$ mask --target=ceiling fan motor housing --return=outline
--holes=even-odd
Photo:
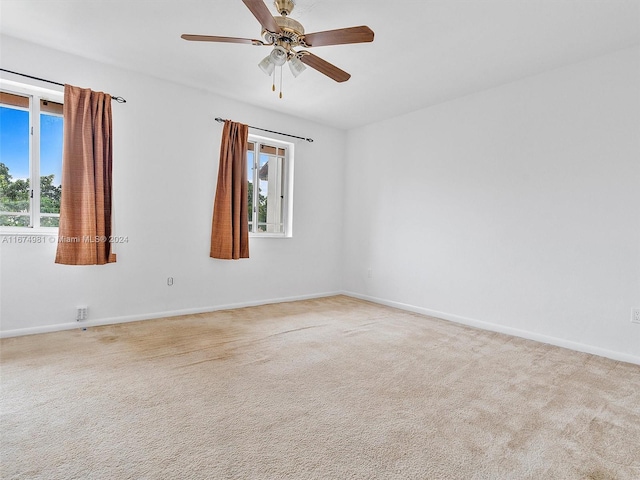
[[[304,35],[304,27],[297,21],[292,18],[285,16],[277,16],[273,18],[281,29],[281,33],[275,33],[264,30],[263,35],[268,44],[272,43],[284,47],[288,52],[291,47],[299,46],[302,43],[301,40]]]
[[[283,31],[292,33],[298,36],[304,35],[304,28],[301,23],[297,21],[292,18],[285,16],[279,16],[274,18],[276,22]]]

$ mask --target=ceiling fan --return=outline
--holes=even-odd
[[[370,42],[374,40],[374,33],[367,25],[305,34],[304,28],[300,23],[289,16],[295,5],[295,0],[275,0],[274,4],[280,15],[273,17],[263,0],[242,0],[263,27],[262,36],[263,40],[242,38],[201,35],[183,34],[181,38],[191,41],[198,41],[249,44],[259,46],[273,46],[272,52],[259,63],[259,67],[268,75],[272,75],[276,66],[281,66],[288,62],[292,73],[296,78],[308,66],[331,78],[337,82],[347,81],[351,75],[319,57],[305,50],[293,50],[298,47],[308,48],[318,46],[323,46]]]

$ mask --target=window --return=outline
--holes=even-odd
[[[63,94],[12,82],[3,81],[0,92],[0,227],[58,227],[59,219],[61,188],[63,122],[62,102]]]
[[[249,232],[254,236],[270,236],[291,237],[292,206],[293,148],[292,144],[256,136],[249,135],[247,158],[248,192],[248,212]]]

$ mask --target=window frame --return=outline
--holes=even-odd
[[[29,178],[32,195],[30,199],[29,210],[30,226],[0,226],[0,234],[57,234],[59,227],[40,226],[41,208],[40,173],[40,136],[41,132],[40,117],[41,113],[40,102],[45,101],[62,104],[64,103],[64,92],[57,91],[28,84],[0,78],[0,91],[29,98],[29,130],[30,134],[29,149]]]
[[[255,178],[258,174],[260,156],[259,145],[264,144],[278,148],[284,149],[285,153],[283,161],[283,170],[281,190],[283,206],[282,207],[282,216],[283,232],[255,232],[249,231],[249,238],[291,238],[293,235],[293,190],[294,152],[295,146],[293,143],[269,137],[258,135],[248,134],[248,143],[255,143],[257,147],[254,151],[254,212],[252,212],[252,218],[256,218],[255,205],[255,199],[258,198],[257,188],[255,184]]]

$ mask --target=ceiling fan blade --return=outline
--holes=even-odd
[[[180,36],[185,40],[191,41],[210,42],[232,43],[236,43],[258,45],[265,45],[261,40],[242,38],[230,37],[216,36],[200,35],[184,34]]]
[[[303,55],[299,58],[303,63],[338,82],[348,81],[351,75],[319,57],[303,50]]]
[[[373,42],[374,36],[374,32],[366,26],[353,27],[313,33],[305,34],[303,38],[307,47],[324,46],[357,43]]]
[[[270,12],[268,8],[262,0],[242,0],[262,26],[268,31],[276,33],[281,33],[281,29]]]

